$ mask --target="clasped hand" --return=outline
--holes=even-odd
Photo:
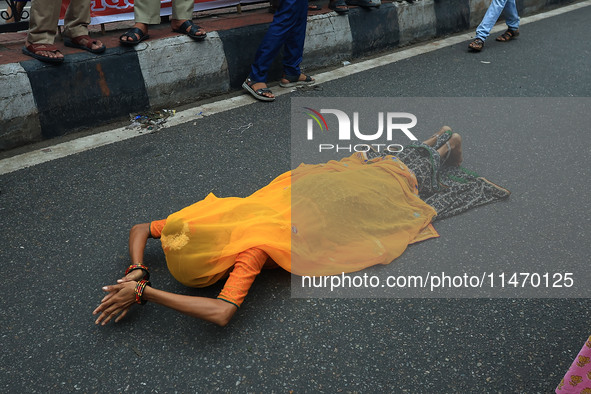
[[[116,285],[103,286],[102,290],[108,293],[101,301],[100,305],[93,311],[93,315],[100,314],[94,324],[100,324],[104,325],[114,318],[116,323],[126,316],[131,306],[136,302],[135,289],[137,282],[143,275],[142,270],[134,270],[124,277],[118,280]]]

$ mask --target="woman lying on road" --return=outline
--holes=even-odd
[[[510,192],[458,166],[462,161],[462,139],[445,126],[427,141],[410,144],[394,156],[373,151],[356,153],[346,159],[315,165],[303,165],[274,179],[270,184],[245,198],[217,198],[211,193],[204,199],[162,220],[136,225],[130,230],[129,249],[132,264],[117,284],[102,287],[107,294],[92,314],[97,315],[96,324],[122,320],[134,303],[153,302],[222,326],[227,324],[243,301],[253,281],[263,268],[280,267],[297,275],[336,275],[358,271],[377,264],[388,264],[403,253],[408,244],[438,236],[431,223],[434,219],[448,217],[480,205],[507,197]],[[226,282],[217,299],[173,294],[150,286],[148,268],[143,265],[143,253],[148,238],[160,238],[169,271],[182,284],[192,287],[205,287],[227,277]]]

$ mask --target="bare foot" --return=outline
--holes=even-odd
[[[447,143],[441,147],[438,151],[442,159],[447,165],[452,166],[458,166],[462,163],[463,159],[462,148],[462,140],[461,136],[457,133],[453,133],[451,137]],[[451,148],[451,151],[448,149]]]
[[[438,137],[447,131],[451,131],[451,128],[448,126],[442,126],[440,130],[428,139],[423,142],[424,143],[429,146],[433,147],[436,145],[437,139]]]

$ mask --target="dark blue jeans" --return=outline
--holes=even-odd
[[[254,62],[251,66],[250,79],[255,82],[266,82],[268,70],[280,49],[283,45],[283,66],[285,74],[291,76],[299,76],[301,73],[299,66],[302,60],[307,21],[308,4],[308,0],[281,0],[272,22],[269,27],[256,53]]]

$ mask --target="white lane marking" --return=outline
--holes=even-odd
[[[0,161],[0,175],[5,174],[103,146],[150,133],[144,130],[140,131],[136,129],[119,128],[112,130],[81,138],[5,159]],[[472,30],[471,32],[431,42],[369,60],[356,63],[334,70],[314,76],[318,84],[327,82],[378,67],[454,45],[470,40],[473,36]],[[163,128],[175,126],[207,116],[212,115],[254,103],[255,99],[247,94],[203,105],[176,113],[174,117],[169,118]],[[591,5],[591,0],[581,2],[535,15],[521,18],[521,25],[531,23],[586,7]],[[292,89],[283,89],[277,86],[275,95],[279,96],[290,93]],[[500,23],[492,29],[491,33],[496,33],[505,29],[504,24]]]

